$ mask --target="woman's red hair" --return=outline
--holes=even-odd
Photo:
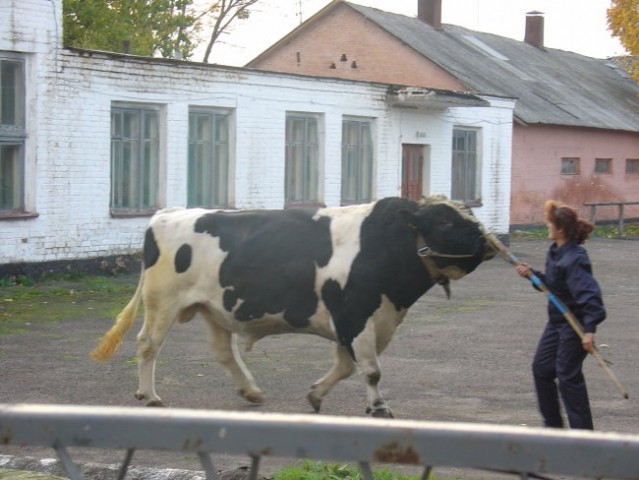
[[[548,222],[553,224],[557,230],[562,230],[566,240],[579,244],[583,244],[588,238],[590,234],[594,229],[594,225],[587,221],[579,218],[576,210],[569,206],[561,204],[553,200],[547,200],[544,205],[544,219]]]

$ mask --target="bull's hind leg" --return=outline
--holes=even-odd
[[[175,314],[159,313],[154,313],[154,309],[150,307],[146,307],[144,324],[136,339],[138,344],[137,352],[139,384],[138,389],[135,395],[136,399],[147,402],[147,406],[164,406],[163,402],[156,392],[154,387],[155,383],[155,372],[156,360],[167,335],[175,320]]]
[[[211,347],[218,361],[235,380],[239,387],[239,394],[249,402],[259,404],[263,403],[263,398],[262,391],[257,385],[252,375],[245,365],[238,351],[236,339],[232,333],[218,325],[209,313],[206,315],[209,327],[209,339]]]
[[[345,347],[338,345],[336,351],[336,357],[334,365],[329,372],[313,384],[306,398],[316,412],[320,412],[321,404],[323,399],[337,382],[352,375],[355,369],[354,361]]]

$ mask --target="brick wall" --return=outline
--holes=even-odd
[[[452,76],[440,68],[346,5],[340,5],[329,16],[323,17],[307,26],[304,34],[284,42],[276,49],[250,63],[251,67],[271,71],[276,71],[401,84],[443,89],[468,91],[469,89]]]

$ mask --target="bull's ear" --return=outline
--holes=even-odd
[[[405,209],[402,209],[397,211],[396,215],[401,224],[413,230],[417,230],[417,217],[411,212]]]

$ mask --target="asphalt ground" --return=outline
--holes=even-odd
[[[546,320],[546,298],[515,274],[513,267],[496,256],[463,279],[451,283],[452,297],[449,301],[440,287],[433,288],[412,308],[382,358],[381,390],[398,419],[541,426],[529,370],[534,350]],[[138,406],[133,396],[138,384],[135,362],[135,336],[141,325],[141,312],[117,355],[109,363],[97,364],[88,358],[88,353],[113,322],[113,306],[79,303],[62,321],[32,324],[26,332],[0,335],[0,403],[27,403]],[[156,373],[157,391],[169,407],[267,412],[312,413],[305,399],[308,387],[331,367],[334,346],[326,340],[306,335],[284,335],[262,339],[244,358],[265,394],[266,402],[260,406],[251,405],[235,394],[236,387],[211,357],[202,320],[198,319],[174,327],[161,354]],[[639,434],[639,371],[637,367],[639,319],[639,240],[590,239],[586,246],[603,293],[608,316],[595,335],[603,355],[612,362],[612,369],[631,396],[625,400],[593,358],[586,359],[585,368],[596,430]],[[324,401],[321,415],[365,416],[365,393],[362,381],[355,375],[337,385]],[[196,457],[177,453],[138,451],[133,464],[142,467],[202,470]],[[520,259],[542,270],[548,243],[543,240],[511,241],[510,250]],[[124,453],[91,449],[71,449],[75,462],[119,463]],[[0,455],[42,458],[56,457],[52,449],[0,445]],[[214,454],[215,465],[222,470],[248,464],[248,459]],[[444,476],[476,479],[496,477],[490,475],[446,469]],[[263,471],[280,467],[281,460],[266,460]],[[137,274],[121,279],[134,285]]]

